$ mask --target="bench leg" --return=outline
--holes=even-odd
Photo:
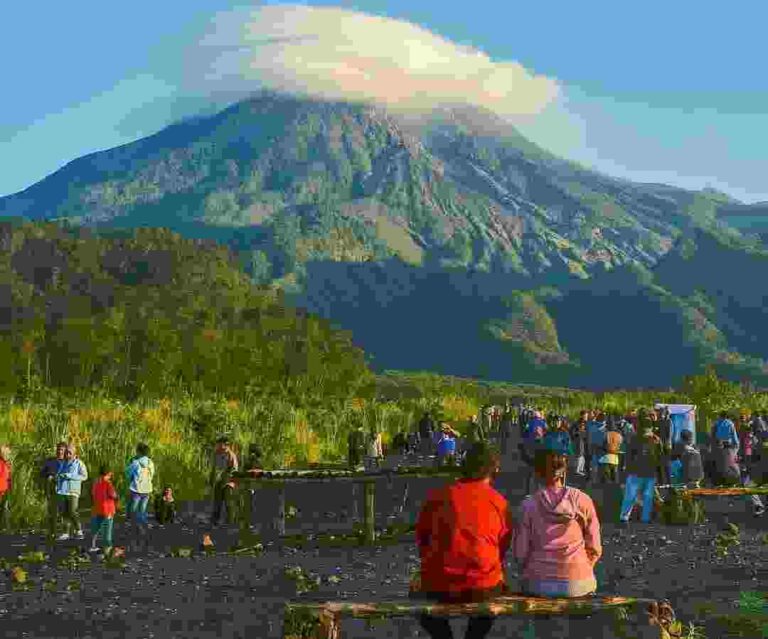
[[[280,485],[277,490],[278,504],[276,517],[273,525],[275,532],[278,537],[285,535],[285,489],[284,485]]]
[[[320,616],[320,623],[317,628],[317,633],[315,639],[340,639],[341,633],[341,619],[339,614],[325,610],[322,610]]]

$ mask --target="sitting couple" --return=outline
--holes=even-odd
[[[462,478],[429,494],[418,518],[416,535],[421,557],[421,582],[418,590],[421,595],[433,601],[448,603],[481,602],[507,592],[503,566],[504,556],[511,544],[514,557],[522,568],[523,593],[534,596],[575,597],[593,595],[597,587],[593,568],[602,554],[599,523],[592,499],[580,490],[565,485],[567,456],[557,449],[538,449],[535,455],[535,472],[545,485],[522,503],[520,521],[513,521],[506,499],[491,486],[499,471],[499,455],[482,441],[469,450],[464,461]],[[419,622],[433,639],[452,638],[448,618],[422,614]],[[466,639],[483,639],[494,624],[492,616],[470,617]]]

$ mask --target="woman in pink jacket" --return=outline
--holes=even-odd
[[[567,457],[562,451],[541,449],[536,451],[535,472],[544,481],[545,486],[523,501],[521,508],[521,519],[514,530],[513,553],[521,566],[523,591],[529,595],[559,597],[579,597],[594,594],[597,586],[593,568],[602,555],[600,527],[593,501],[586,493],[565,484]]]

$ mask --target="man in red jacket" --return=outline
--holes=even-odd
[[[503,557],[510,545],[512,524],[507,500],[492,487],[491,483],[499,471],[500,455],[485,442],[478,442],[467,452],[463,465],[463,477],[447,486],[430,492],[419,516],[416,527],[416,536],[421,558],[421,592],[429,599],[444,603],[481,602],[500,594],[504,591]],[[420,618],[420,623],[433,639],[452,639],[452,632],[447,618],[423,614]],[[470,617],[465,639],[484,639],[493,625],[493,616]]]

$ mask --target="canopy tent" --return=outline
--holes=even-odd
[[[689,430],[692,434],[692,441],[696,443],[696,435],[695,416],[696,406],[687,404],[668,404],[659,403],[655,404],[655,409],[665,408],[669,411],[672,424],[672,443],[673,445],[679,441],[682,430]]]

